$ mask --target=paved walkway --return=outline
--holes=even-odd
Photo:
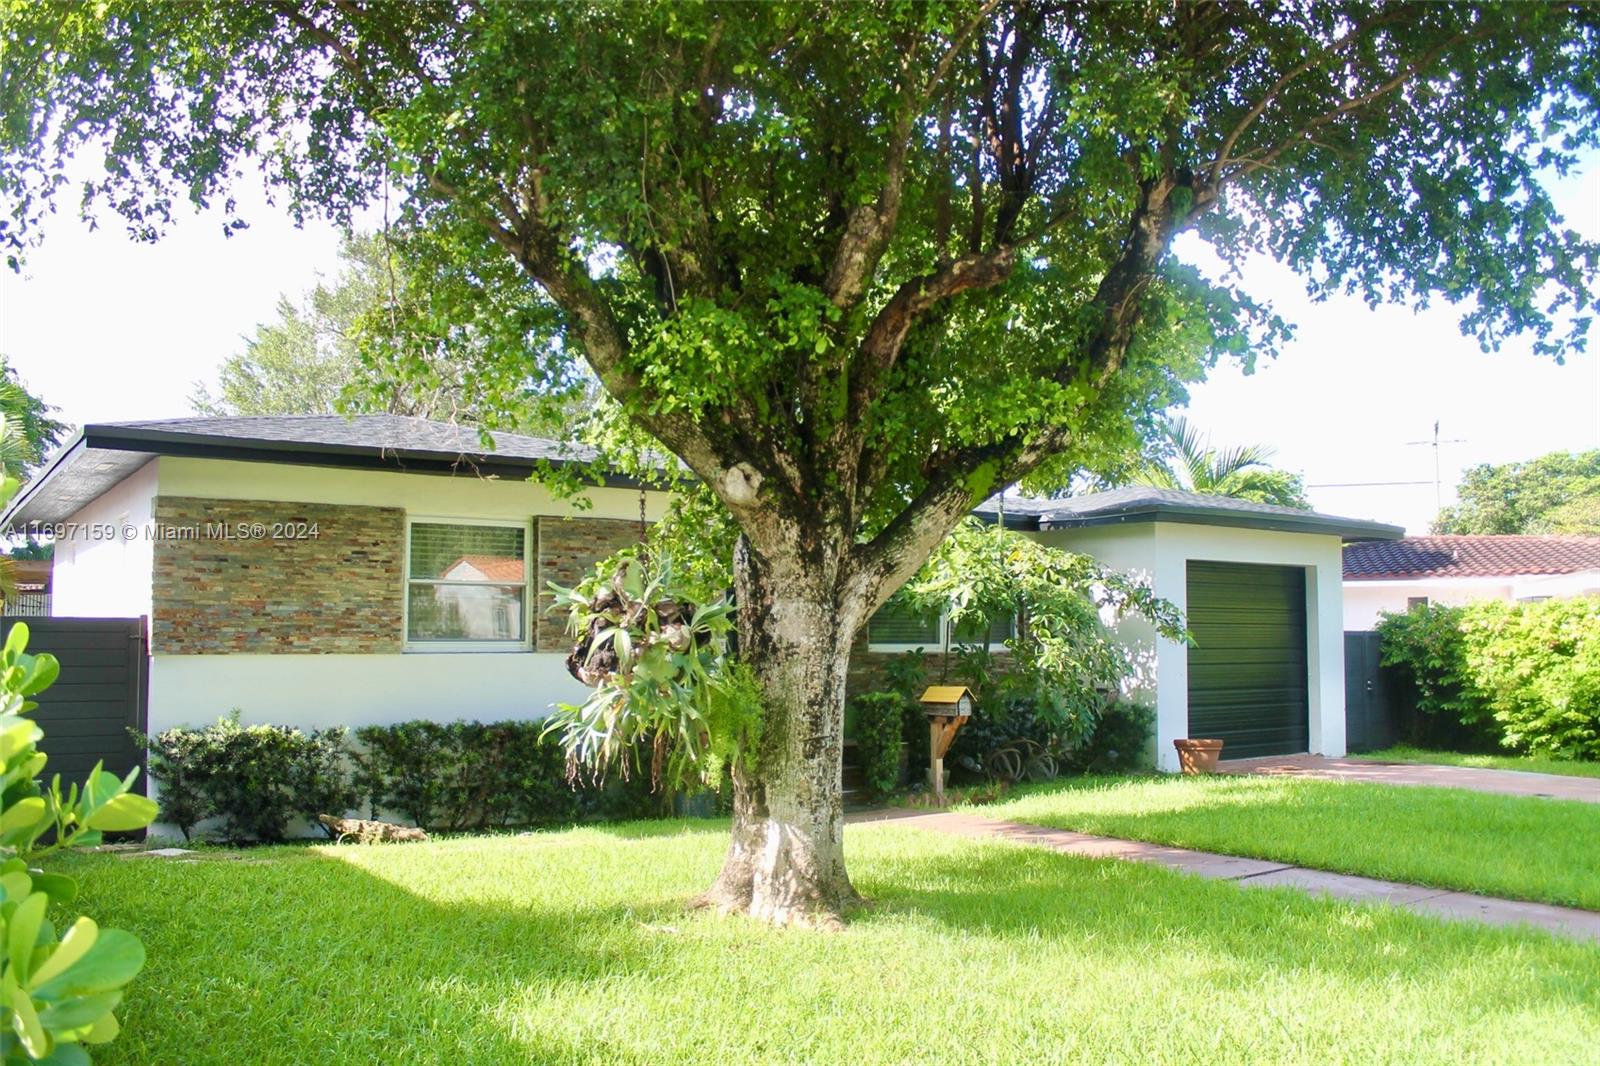
[[[975,839],[999,839],[1049,848],[1058,852],[1094,858],[1114,858],[1149,863],[1208,878],[1228,880],[1245,887],[1294,887],[1313,894],[1366,903],[1384,903],[1419,913],[1456,920],[1473,920],[1497,926],[1531,926],[1569,937],[1600,942],[1600,912],[1512,900],[1303,868],[1281,863],[1105,837],[986,818],[962,812],[928,812],[888,809],[862,812],[848,816],[846,822],[856,824],[883,821]]]
[[[1309,755],[1298,755],[1254,759],[1226,760],[1219,763],[1219,771],[1230,773],[1298,776],[1327,779],[1363,781],[1394,785],[1418,785],[1455,788],[1510,795],[1563,799],[1600,803],[1600,779],[1505,770],[1426,764],[1373,762]]]

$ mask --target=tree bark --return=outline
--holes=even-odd
[[[735,775],[731,839],[723,870],[698,903],[726,912],[744,913],[777,925],[838,927],[845,911],[861,901],[847,876],[843,857],[842,754],[843,703],[850,647],[865,605],[843,601],[861,596],[843,583],[836,559],[819,561],[830,553],[783,552],[781,569],[775,569],[741,537],[735,561],[741,658],[752,667],[765,693],[763,728],[754,767]]]

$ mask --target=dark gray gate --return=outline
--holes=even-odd
[[[1389,675],[1380,668],[1380,635],[1375,632],[1352,631],[1344,633],[1347,749],[1353,752],[1371,751],[1389,747],[1398,741],[1399,733],[1396,717],[1399,705]]]
[[[30,629],[29,653],[51,652],[61,663],[61,677],[48,689],[34,697],[39,706],[31,715],[45,732],[40,748],[49,756],[44,778],[60,772],[63,783],[82,782],[98,760],[120,777],[134,767],[144,767],[144,753],[129,734],[129,729],[146,731],[148,663],[144,619],[7,618],[0,622],[0,637],[7,636],[14,625],[24,620]],[[144,792],[143,773],[137,791]]]

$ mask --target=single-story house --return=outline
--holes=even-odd
[[[1347,546],[1343,554],[1345,629],[1355,631],[1373,630],[1383,612],[1401,613],[1418,604],[1460,605],[1479,600],[1527,602],[1586,594],[1600,594],[1600,536],[1440,535],[1358,543]]]
[[[247,720],[309,727],[385,723],[415,718],[532,718],[585,692],[562,665],[569,643],[561,620],[547,615],[549,581],[571,584],[595,562],[641,538],[642,523],[659,517],[667,499],[619,478],[589,491],[586,510],[530,480],[539,466],[586,459],[549,440],[499,432],[487,448],[473,429],[391,415],[211,418],[88,425],[10,502],[0,526],[56,533],[54,614],[59,617],[148,619],[147,728],[206,723],[235,707]],[[1343,541],[1398,537],[1395,526],[1142,487],[1064,500],[1008,504],[1006,522],[1152,580],[1156,592],[1188,611],[1195,647],[1160,639],[1134,619],[1120,626],[1141,662],[1138,686],[1157,706],[1159,765],[1175,769],[1171,740],[1190,735],[1223,736],[1232,755],[1344,751],[1340,552]],[[866,684],[887,655],[938,638],[887,620],[869,626],[856,655],[858,681]]]

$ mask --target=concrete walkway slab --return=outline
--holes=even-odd
[[[1517,771],[1428,764],[1376,762],[1310,755],[1297,755],[1224,761],[1217,768],[1224,773],[1306,777],[1331,780],[1348,780],[1395,785],[1414,785],[1455,788],[1508,795],[1573,800],[1600,804],[1600,778],[1574,777]]]
[[[1248,888],[1290,887],[1312,894],[1361,903],[1385,904],[1436,917],[1510,927],[1533,927],[1576,939],[1600,942],[1600,912],[1497,898],[1299,867],[1288,864],[1101,836],[988,818],[965,812],[884,810],[856,812],[846,818],[847,825],[886,822],[973,839],[999,839],[1084,857],[1143,862],[1198,876],[1230,881]]]

